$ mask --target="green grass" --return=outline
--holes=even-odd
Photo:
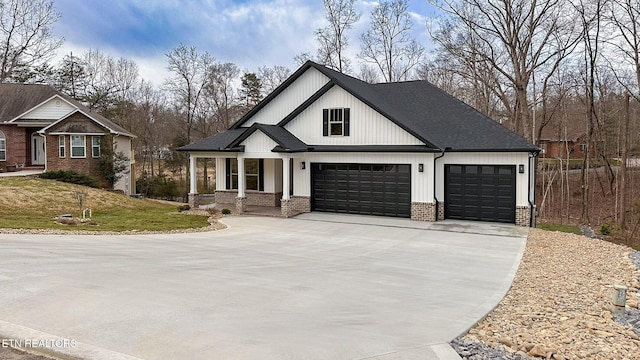
[[[536,227],[543,230],[552,231],[557,231],[582,235],[580,228],[574,225],[560,224],[538,223]]]
[[[94,231],[164,231],[180,229],[197,228],[208,226],[207,216],[179,214],[176,206],[168,205],[151,200],[140,200],[116,193],[43,179],[0,178],[0,228],[31,229],[83,230]],[[92,220],[98,225],[63,225],[56,223],[55,216],[63,214],[71,214],[76,217],[81,217],[81,212],[75,199],[76,192],[86,192],[86,206],[93,210]]]

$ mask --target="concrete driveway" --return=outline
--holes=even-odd
[[[452,350],[445,344],[474,324],[501,300],[511,283],[524,248],[527,231],[516,226],[458,222],[421,223],[402,219],[311,213],[291,219],[256,217],[232,217],[223,219],[230,229],[216,232],[187,234],[104,236],[14,235],[0,234],[0,337],[7,339],[51,339],[46,345],[56,353],[98,359],[139,358],[152,359],[426,359],[451,358]]]

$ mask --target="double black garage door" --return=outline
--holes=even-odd
[[[445,165],[445,218],[511,223],[515,223],[515,198],[516,194],[515,175],[515,166],[501,165]]]
[[[401,217],[411,217],[411,166],[407,164],[342,164],[312,163],[312,210],[316,211]],[[445,165],[445,217],[452,219],[474,220],[511,223],[515,223],[515,166],[491,165]]]
[[[336,164],[312,163],[312,210],[319,211],[400,217],[411,217],[411,166],[404,164]]]

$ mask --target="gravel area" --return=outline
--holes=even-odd
[[[619,360],[640,358],[638,299],[640,253],[623,246],[600,240],[572,234],[531,229],[524,255],[511,289],[505,298],[487,317],[468,332],[465,336],[454,340],[451,344],[463,359],[497,359],[518,360],[535,358],[558,359],[606,359]],[[615,317],[609,311],[614,284],[623,284],[629,288],[625,313]]]

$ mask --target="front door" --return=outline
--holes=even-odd
[[[31,165],[45,165],[45,149],[44,138],[38,134],[34,133],[31,137]]]

